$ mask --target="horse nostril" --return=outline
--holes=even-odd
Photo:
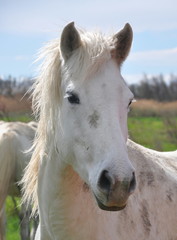
[[[101,190],[106,193],[106,194],[110,192],[112,184],[113,184],[113,179],[107,170],[103,170],[101,174],[100,175],[98,182],[98,185]]]
[[[131,193],[135,190],[136,186],[136,179],[134,171],[133,174],[130,184],[129,189],[129,193]]]

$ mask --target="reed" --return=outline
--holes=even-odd
[[[132,107],[129,115],[132,116],[136,116],[153,117],[173,117],[177,116],[177,101],[171,102],[159,102],[152,100],[138,100],[138,101],[132,104]]]

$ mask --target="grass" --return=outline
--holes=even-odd
[[[9,122],[17,122],[15,121],[28,122],[34,120],[32,116],[32,114],[28,113],[22,113],[24,114],[18,113],[14,113],[16,114],[7,114],[5,115],[0,117],[0,121],[1,120]]]
[[[169,151],[176,150],[177,148],[177,144],[176,139],[173,139],[170,135],[168,130],[169,126],[165,124],[165,120],[161,117],[129,117],[128,122],[129,135],[132,140],[144,146],[155,150],[162,151]],[[177,122],[177,117],[175,121]]]
[[[12,200],[11,197],[8,197],[6,201],[6,212],[7,222],[6,235],[6,239],[9,240],[19,240],[20,238],[19,231],[20,233],[20,226],[19,219],[16,213],[16,210],[14,209],[14,205]],[[19,199],[16,199],[18,203],[19,203]]]
[[[129,135],[131,139],[140,144],[144,146],[155,150],[162,151],[171,151],[177,149],[177,102],[166,102],[162,103],[151,100],[142,100],[132,104],[132,110],[129,115],[128,122]]]

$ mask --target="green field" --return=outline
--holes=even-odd
[[[129,135],[132,140],[144,146],[155,150],[162,151],[169,151],[176,150],[177,148],[177,118],[175,117],[171,118],[155,117],[129,117],[128,122]]]
[[[158,117],[142,117],[130,116],[128,120],[129,135],[131,139],[140,144],[153,149],[161,151],[169,151],[177,149],[177,117],[170,118]],[[15,213],[13,203],[9,197],[6,204],[7,216],[7,240],[20,240],[19,233],[19,221]],[[10,118],[2,119],[5,120],[17,121],[22,121],[26,122],[32,119],[30,115],[26,115],[22,116],[14,116]]]
[[[19,114],[15,113],[17,114],[7,114],[9,115],[2,117],[1,115],[0,120],[11,122],[15,121],[13,122],[19,121],[24,122],[28,122],[34,120],[33,116],[31,115],[33,114],[27,113],[23,114]]]

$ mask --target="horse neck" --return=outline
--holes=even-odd
[[[85,183],[81,179],[71,166],[66,167],[61,169],[56,160],[59,159],[50,159],[50,164],[46,163],[42,171],[41,175],[39,179],[39,189],[44,189],[38,192],[40,205],[39,212],[40,212],[41,232],[42,239],[63,239],[73,240],[88,239],[97,240],[105,238],[105,233],[107,237],[108,235],[107,239],[110,239],[112,234],[110,230],[114,225],[110,226],[107,222],[108,217],[110,221],[110,214],[98,209],[98,207],[93,197]],[[48,180],[50,176],[50,184],[48,184]],[[105,226],[109,226],[107,230]],[[104,225],[104,218],[106,222]],[[47,238],[42,236],[46,236],[48,234]]]

